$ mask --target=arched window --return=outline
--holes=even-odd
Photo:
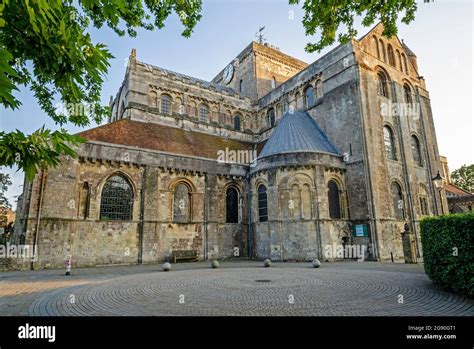
[[[238,223],[239,209],[239,195],[237,189],[233,187],[229,187],[227,190],[226,195],[226,222],[229,223]]]
[[[163,94],[161,97],[161,113],[166,114],[170,114],[171,98],[169,95]]]
[[[182,101],[180,97],[176,98],[173,104],[173,109],[172,107],[173,112],[177,113],[181,115],[184,114],[184,106]]]
[[[393,182],[391,186],[392,203],[394,211],[394,218],[401,220],[403,220],[405,215],[404,214],[404,207],[403,196],[401,188],[399,184],[395,182]]]
[[[239,115],[235,115],[234,118],[234,129],[238,131],[242,130],[241,129],[241,117]]]
[[[386,55],[385,48],[384,44],[382,40],[379,40],[380,46],[381,55],[381,59],[385,62],[386,62]]]
[[[196,117],[197,115],[197,104],[193,101],[191,101],[190,104],[190,112],[189,112],[191,116]]]
[[[390,127],[386,126],[383,127],[384,146],[386,158],[392,160],[397,160],[395,148],[394,141],[393,133]]]
[[[218,110],[217,106],[213,106],[211,109],[211,111],[209,117],[209,121],[212,122],[218,122]]]
[[[272,89],[276,88],[276,80],[274,76],[273,76],[271,81],[271,85]]]
[[[328,194],[329,212],[330,218],[336,219],[340,219],[341,217],[340,193],[338,184],[334,180],[330,180],[328,183]]]
[[[377,75],[377,82],[378,94],[380,95],[388,98],[389,96],[388,92],[387,79],[386,75],[384,72],[380,71]]]
[[[243,91],[243,82],[242,78],[239,82],[239,92],[242,93]]]
[[[273,108],[270,108],[267,112],[267,121],[269,126],[272,127],[275,125],[275,112]]]
[[[308,108],[314,105],[314,91],[312,86],[311,85],[307,87],[305,91],[305,103],[307,108]]]
[[[310,219],[311,217],[311,210],[312,212],[311,203],[311,189],[309,185],[308,184],[304,184],[301,191],[301,199],[302,211],[303,219]]]
[[[315,85],[316,93],[316,98],[321,98],[323,95],[322,82],[321,80],[317,80]]]
[[[100,210],[100,219],[109,220],[132,220],[133,194],[132,186],[126,178],[120,175],[112,175],[106,182],[102,190]]]
[[[393,49],[391,45],[389,44],[388,43],[387,50],[389,64],[393,66],[393,67],[397,66],[395,64],[395,58]]]
[[[405,102],[409,104],[412,104],[412,94],[410,86],[408,84],[404,84],[404,90]]]
[[[375,52],[376,57],[379,59],[381,58],[380,55],[379,47],[378,42],[378,40],[376,36],[373,36],[372,39],[373,43],[373,47]]]
[[[148,96],[148,105],[153,108],[156,108],[157,106],[157,93],[151,90]]]
[[[185,223],[190,222],[191,218],[191,189],[187,184],[183,182],[179,182],[174,189],[173,212],[173,221],[179,223]]]
[[[291,188],[290,194],[289,209],[290,217],[294,219],[300,219],[301,217],[301,192],[299,187],[297,184],[293,184]]]
[[[201,105],[199,108],[199,121],[203,122],[207,122],[208,120],[208,107],[205,105]]]
[[[407,60],[405,54],[402,54],[402,58],[405,72],[406,74],[410,74],[409,73],[407,62]]]
[[[258,186],[258,212],[259,222],[264,222],[268,221],[267,197],[267,191],[266,186],[262,184]]]
[[[225,111],[223,115],[221,113],[221,118],[220,122],[224,124],[227,124],[231,118],[232,112],[229,109],[225,110]]]
[[[423,166],[420,148],[420,144],[418,138],[414,135],[412,135],[411,140],[411,145],[413,157],[413,159],[416,165],[421,167]]]
[[[420,184],[419,193],[419,198],[421,215],[426,216],[430,214],[429,210],[428,201],[428,197],[426,189],[422,184]]]
[[[301,109],[301,96],[300,92],[296,92],[295,97],[295,109],[299,110],[300,107]]]
[[[401,56],[399,51],[398,49],[396,50],[397,56],[398,66],[401,72],[402,71],[403,73],[403,69]]]

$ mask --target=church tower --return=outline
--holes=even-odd
[[[263,44],[253,41],[235,58],[221,71],[212,79],[213,83],[233,88],[235,91],[256,101],[267,94],[276,87],[280,85],[309,65],[302,61],[283,53],[275,46],[265,43]]]

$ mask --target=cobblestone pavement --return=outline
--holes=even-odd
[[[103,315],[119,316],[178,315],[204,316],[223,315],[242,315],[279,316],[283,315],[320,316],[338,315],[343,316],[397,316],[474,315],[474,301],[439,289],[433,286],[424,273],[422,265],[413,265],[369,262],[345,262],[325,263],[318,269],[312,268],[311,263],[275,263],[269,268],[264,268],[262,262],[250,261],[220,261],[220,269],[210,269],[210,262],[172,264],[171,272],[163,272],[160,265],[122,266],[73,269],[73,276],[64,276],[64,270],[49,270],[0,273],[0,315],[64,316]]]

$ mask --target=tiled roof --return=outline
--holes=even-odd
[[[313,118],[306,112],[295,111],[292,113],[286,113],[282,118],[273,133],[268,140],[258,158],[285,153],[309,152],[324,153],[330,153],[336,155],[340,155],[334,145],[332,144]]]
[[[467,196],[472,194],[450,183],[445,183],[443,186],[446,192],[450,193],[457,196]]]
[[[254,149],[251,143],[228,139],[203,133],[191,131],[186,131],[182,129],[156,124],[134,121],[127,119],[123,119],[118,121],[101,126],[77,134],[89,141],[95,141],[127,146],[154,150],[183,155],[202,157],[212,159],[217,159],[219,150],[249,150]]]

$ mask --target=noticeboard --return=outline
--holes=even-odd
[[[357,224],[359,225],[354,225],[353,230],[353,236],[356,237],[368,237],[369,235],[369,226],[366,224]]]

